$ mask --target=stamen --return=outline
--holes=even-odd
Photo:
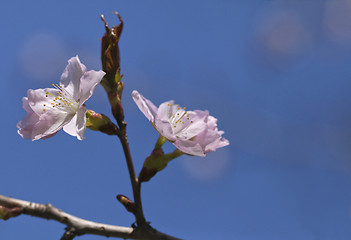
[[[175,122],[176,124],[183,118],[186,113],[185,111],[182,116]],[[179,116],[179,113],[178,114]]]
[[[79,101],[74,100],[74,99],[71,94],[66,91],[61,85],[56,84],[52,84],[53,87],[57,90],[59,90],[55,93],[52,93],[48,91],[44,92],[46,97],[52,96],[51,101],[52,101],[49,106],[53,108],[57,108],[61,110],[70,112],[73,111],[77,111],[78,107]],[[42,106],[46,106],[45,104]]]

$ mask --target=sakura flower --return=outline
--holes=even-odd
[[[105,74],[103,71],[87,71],[86,66],[82,64],[77,56],[68,60],[68,64],[61,76],[60,84],[52,84],[53,88],[38,89],[34,90],[30,89],[27,92],[27,97],[23,97],[23,107],[28,114],[17,124],[18,132],[23,138],[35,140],[48,138],[56,134],[62,128],[67,133],[78,138],[80,140],[84,139],[84,135],[86,128],[86,109],[84,104],[92,95],[95,88],[100,82]]]
[[[222,137],[223,131],[219,131],[217,127],[217,119],[212,116],[210,116],[208,111],[202,111],[198,110],[192,111],[186,111],[185,108],[181,108],[179,105],[175,105],[173,101],[170,101],[163,103],[157,108],[152,102],[145,98],[138,92],[134,90],[132,93],[133,98],[138,107],[159,133],[175,145],[178,149],[187,154],[199,156],[205,156],[209,152],[214,151],[218,148],[223,147],[229,144],[229,141]]]

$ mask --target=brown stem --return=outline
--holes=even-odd
[[[126,124],[123,120],[123,124],[121,126],[121,133],[122,134],[118,135],[122,145],[126,160],[130,177],[133,193],[135,208],[135,212],[134,214],[136,218],[136,222],[138,226],[142,226],[146,224],[145,218],[143,212],[141,198],[141,184],[139,183],[135,173],[134,167],[129,147],[129,145],[126,133]]]

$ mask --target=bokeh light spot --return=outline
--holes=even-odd
[[[57,37],[53,35],[44,33],[36,34],[24,40],[23,44],[20,49],[19,54],[19,60],[21,67],[21,69],[26,76],[34,80],[39,81],[46,81],[51,78],[55,77],[60,74],[67,63],[67,54],[64,45],[61,40]]]
[[[210,181],[214,180],[223,174],[224,174],[227,167],[229,163],[230,155],[228,149],[222,148],[224,149],[219,149],[215,152],[208,153],[206,157],[201,157],[185,156],[182,161],[182,164],[185,170],[190,176],[196,180],[201,181]]]
[[[325,32],[327,37],[334,42],[340,45],[345,46],[351,46],[351,0],[339,0],[337,1],[327,1],[325,7],[325,14],[324,18]]]

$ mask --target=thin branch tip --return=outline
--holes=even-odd
[[[120,14],[116,11],[114,11],[113,14],[116,14],[118,17],[121,23],[123,24],[123,20]]]
[[[105,26],[105,28],[108,28],[108,24],[106,20],[105,19],[103,14],[101,14],[100,17],[103,22],[104,22]]]

